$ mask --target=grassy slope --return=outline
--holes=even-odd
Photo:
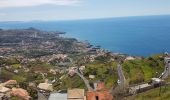
[[[168,87],[163,87],[162,86],[161,91],[160,93],[160,88],[153,89],[143,93],[137,94],[137,95],[126,98],[124,99],[127,100],[170,100],[170,86],[166,86]]]
[[[96,76],[95,79],[92,79],[91,82],[94,82],[100,80],[104,80],[106,87],[110,88],[111,87],[117,82],[117,75],[116,66],[116,62],[110,62],[109,64],[107,63],[108,64],[99,61],[95,61],[95,62],[87,64],[86,66],[86,70],[85,75],[87,78],[89,74],[90,75],[91,74]]]
[[[164,68],[164,62],[161,56],[162,55],[155,55],[147,58],[139,59],[128,61],[126,61],[122,64],[124,73],[127,80],[128,80],[129,84],[135,84],[143,82],[148,82],[153,77],[158,77],[162,72]],[[86,67],[85,76],[87,79],[90,74],[97,76],[94,78],[96,79],[91,79],[90,82],[92,83],[98,80],[104,80],[106,87],[110,88],[111,87],[117,85],[117,78],[118,80],[117,71],[117,63],[114,61],[110,62],[106,62],[108,61],[107,59],[109,58],[105,57],[100,57],[93,62],[85,64]],[[83,81],[80,79],[79,79],[79,81]],[[84,82],[80,82],[82,83]]]
[[[153,89],[145,92],[143,93],[138,94],[133,96],[131,96],[127,98],[124,99],[127,100],[170,100],[170,86],[166,86],[165,88],[165,86],[161,88],[161,90],[160,92],[160,88]],[[144,60],[147,65],[148,63],[150,66],[150,68],[148,65],[144,66],[143,67],[142,69],[145,74],[144,75],[145,77],[143,78],[148,79],[155,74],[155,72],[161,73],[163,69],[163,63],[162,59],[157,56],[159,55],[154,55],[156,56],[152,56],[152,58],[148,58]],[[170,77],[164,81],[169,82],[170,82]],[[151,66],[156,66],[156,65],[159,66],[153,69]]]
[[[158,77],[163,71],[164,67],[164,63],[162,57],[159,56],[161,55],[157,55],[153,56],[146,58],[133,60],[129,61],[125,61],[123,64],[123,68],[126,79],[128,79],[130,84],[134,84],[139,83],[145,81],[145,82],[149,81],[152,77]]]

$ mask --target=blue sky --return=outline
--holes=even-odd
[[[42,20],[67,20],[84,19],[101,18],[116,17],[135,16],[156,15],[169,15],[170,13],[170,0],[0,0],[0,21],[21,21]]]

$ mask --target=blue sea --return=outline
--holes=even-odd
[[[90,42],[91,44],[96,45],[100,45],[101,47],[116,53],[123,53],[131,55],[146,56],[166,52],[164,51],[170,52],[170,15],[165,15],[167,16],[155,16],[127,17],[117,18],[95,19],[84,20],[64,21],[42,21],[20,22],[0,22],[0,28],[5,29],[25,28],[34,27],[42,30],[51,31],[60,31],[67,32],[65,36],[70,37],[76,38],[83,41],[86,40]]]

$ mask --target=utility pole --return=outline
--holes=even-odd
[[[0,76],[1,74],[2,70],[1,72],[2,68],[0,66]]]
[[[162,88],[161,90],[162,83],[159,84],[160,86],[159,96],[161,96],[161,92]]]

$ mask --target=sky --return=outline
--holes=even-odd
[[[116,17],[137,16],[158,15],[170,15],[170,0],[0,0],[0,21],[28,21],[41,20],[45,21],[58,20],[69,20],[86,19],[105,18]]]

